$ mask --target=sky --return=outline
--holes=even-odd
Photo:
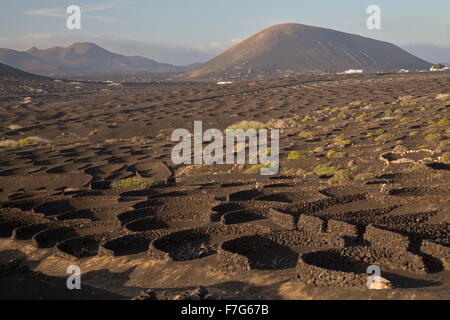
[[[444,0],[258,0],[63,0],[19,0],[11,1],[1,0],[0,5],[0,47],[22,50],[32,47],[45,48],[53,46],[66,46],[76,42],[94,42],[109,50],[128,55],[139,55],[162,62],[185,65],[196,62],[203,62],[255,33],[275,24],[292,22],[324,27],[390,42],[416,52],[442,61],[433,62],[450,62],[450,0]],[[79,5],[81,9],[81,30],[68,30],[66,26],[66,8],[71,5]],[[366,25],[366,21],[369,16],[366,11],[369,5],[378,5],[381,10],[381,30],[369,30]]]

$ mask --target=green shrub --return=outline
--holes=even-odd
[[[356,120],[358,121],[362,121],[366,119],[367,117],[368,119],[368,115],[367,113],[363,113],[361,114],[358,116],[357,116]]]
[[[250,174],[255,173],[260,173],[261,169],[270,167],[271,165],[271,163],[266,163],[268,164],[262,164],[252,165],[251,167],[244,171],[244,173]]]
[[[375,138],[375,141],[379,143],[384,143],[389,141],[390,140],[394,139],[394,135],[389,133],[385,133],[383,134],[382,134]]]
[[[351,145],[352,141],[348,139],[345,139],[341,136],[339,136],[334,139],[334,145],[339,147],[343,147]]]
[[[329,150],[326,155],[327,158],[342,158],[346,155],[342,152],[340,152],[333,150]]]
[[[135,136],[130,139],[130,142],[134,143],[147,144],[151,142],[151,140],[144,137],[139,137]]]
[[[450,164],[450,152],[444,152],[441,157],[441,161],[446,164]]]
[[[428,142],[431,143],[436,143],[443,139],[442,135],[441,135],[438,133],[431,133],[427,135],[426,135],[424,139]]]
[[[440,120],[436,123],[436,126],[441,127],[445,127],[450,125],[450,118],[444,118]]]
[[[327,164],[322,164],[318,165],[313,169],[313,173],[317,175],[326,175],[333,174],[340,170],[336,167],[331,165],[331,163],[325,163]]]
[[[292,169],[286,169],[281,172],[283,175],[290,176],[297,176],[301,177],[306,175],[308,173],[305,170],[301,169],[296,169],[290,168]]]
[[[303,122],[307,122],[313,119],[313,118],[308,115],[304,115],[306,116],[300,121]]]
[[[23,86],[19,88],[21,89],[27,93],[33,94],[37,94],[44,93],[46,92],[42,89],[38,89],[27,86]]]
[[[341,119],[345,119],[347,117],[345,112],[341,112],[338,114],[338,118]]]
[[[157,184],[156,180],[152,178],[132,177],[130,178],[124,179],[112,182],[111,187],[112,189],[119,190],[142,190],[147,189]]]
[[[352,106],[362,106],[364,103],[363,102],[359,100],[356,100],[351,102],[347,105]]]
[[[361,172],[363,173],[356,174],[354,178],[356,180],[362,180],[374,178],[376,177],[376,174],[368,172]]]
[[[25,146],[34,145],[49,144],[49,142],[48,140],[38,136],[31,136],[24,138],[20,139],[17,143],[17,146]]]
[[[329,185],[330,184],[337,185],[344,184],[352,180],[351,176],[347,170],[339,170],[333,174],[333,177],[328,180]]]
[[[88,136],[94,136],[102,133],[102,130],[98,129],[95,129],[91,131],[88,133]]]
[[[257,121],[242,121],[228,126],[226,130],[236,130],[241,129],[245,131],[249,129],[259,130],[262,129],[267,129],[268,127],[267,125],[261,122]]]
[[[292,160],[299,159],[305,157],[305,155],[300,153],[297,151],[291,151],[288,156],[288,159]]]
[[[303,131],[299,133],[298,136],[305,139],[312,139],[316,136],[315,135],[312,131]]]

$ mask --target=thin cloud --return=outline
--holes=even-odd
[[[45,9],[30,10],[25,12],[25,14],[33,16],[56,17],[66,17],[66,15],[64,11],[60,9],[50,8],[43,8]]]
[[[108,22],[113,23],[119,22],[122,20],[108,16],[103,15],[99,15],[83,14],[85,12],[91,12],[106,11],[112,9],[118,5],[118,3],[114,3],[112,4],[104,4],[88,5],[84,5],[80,6],[83,18],[100,21]],[[57,8],[45,8],[41,9],[31,10],[25,12],[25,14],[35,16],[65,18],[67,17],[67,13],[63,9]]]
[[[243,40],[241,39],[233,39],[229,41],[211,41],[207,43],[200,48],[207,52],[211,52],[215,54],[217,54],[225,50],[234,46]]]
[[[84,15],[84,18],[100,21],[108,22],[112,23],[116,23],[122,21],[119,19],[113,18],[113,17],[98,15]]]
[[[102,11],[109,10],[115,7],[115,5],[111,4],[98,4],[96,5],[83,5],[79,7],[81,7],[83,11],[88,12]]]

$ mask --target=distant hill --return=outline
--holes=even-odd
[[[349,69],[362,69],[369,72],[384,71],[389,71],[397,69],[429,69],[431,64],[410,54],[404,50],[392,44],[355,35],[318,27],[290,23],[277,25],[264,30],[241,42],[209,61],[185,73],[183,77],[187,79],[243,79],[271,77],[300,73],[329,73],[342,72]]]
[[[28,72],[42,74],[53,72],[57,70],[57,68],[47,64],[41,59],[34,57],[26,52],[18,51],[10,49],[0,48],[0,62],[19,69],[24,70]]]
[[[430,44],[411,44],[407,45],[404,45],[401,47],[420,58],[424,59],[433,63],[439,63],[446,64],[450,63],[450,47],[443,47]],[[447,63],[441,63],[445,61]]]
[[[118,73],[122,74],[140,72],[163,73],[183,72],[189,69],[188,67],[181,67],[163,63],[156,62],[156,61],[138,56],[126,56],[111,52],[93,43],[76,43],[68,47],[54,47],[46,49],[39,49],[34,47],[25,52],[8,49],[0,49],[0,62],[5,63],[11,66],[22,69],[26,71],[44,75],[96,74],[100,73],[111,74]]]
[[[2,63],[0,63],[0,77],[17,78],[45,78],[40,76],[39,76],[25,72],[21,70],[11,67]]]

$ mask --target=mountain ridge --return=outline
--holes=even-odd
[[[109,51],[91,42],[79,42],[66,47],[53,47],[45,49],[40,49],[33,47],[26,51],[20,51],[4,48],[0,48],[0,62],[22,70],[46,76],[62,74],[87,74],[110,73],[134,73],[139,72],[162,73],[185,72],[188,68],[159,62],[139,56],[127,56]]]
[[[185,73],[183,77],[189,79],[203,78],[226,79],[239,79],[281,76],[289,74],[306,73],[331,73],[342,72],[348,69],[363,69],[370,72],[383,71],[390,71],[396,69],[428,69],[431,64],[410,54],[404,50],[390,43],[330,29],[292,23],[273,26],[261,31],[246,39],[203,64]]]

